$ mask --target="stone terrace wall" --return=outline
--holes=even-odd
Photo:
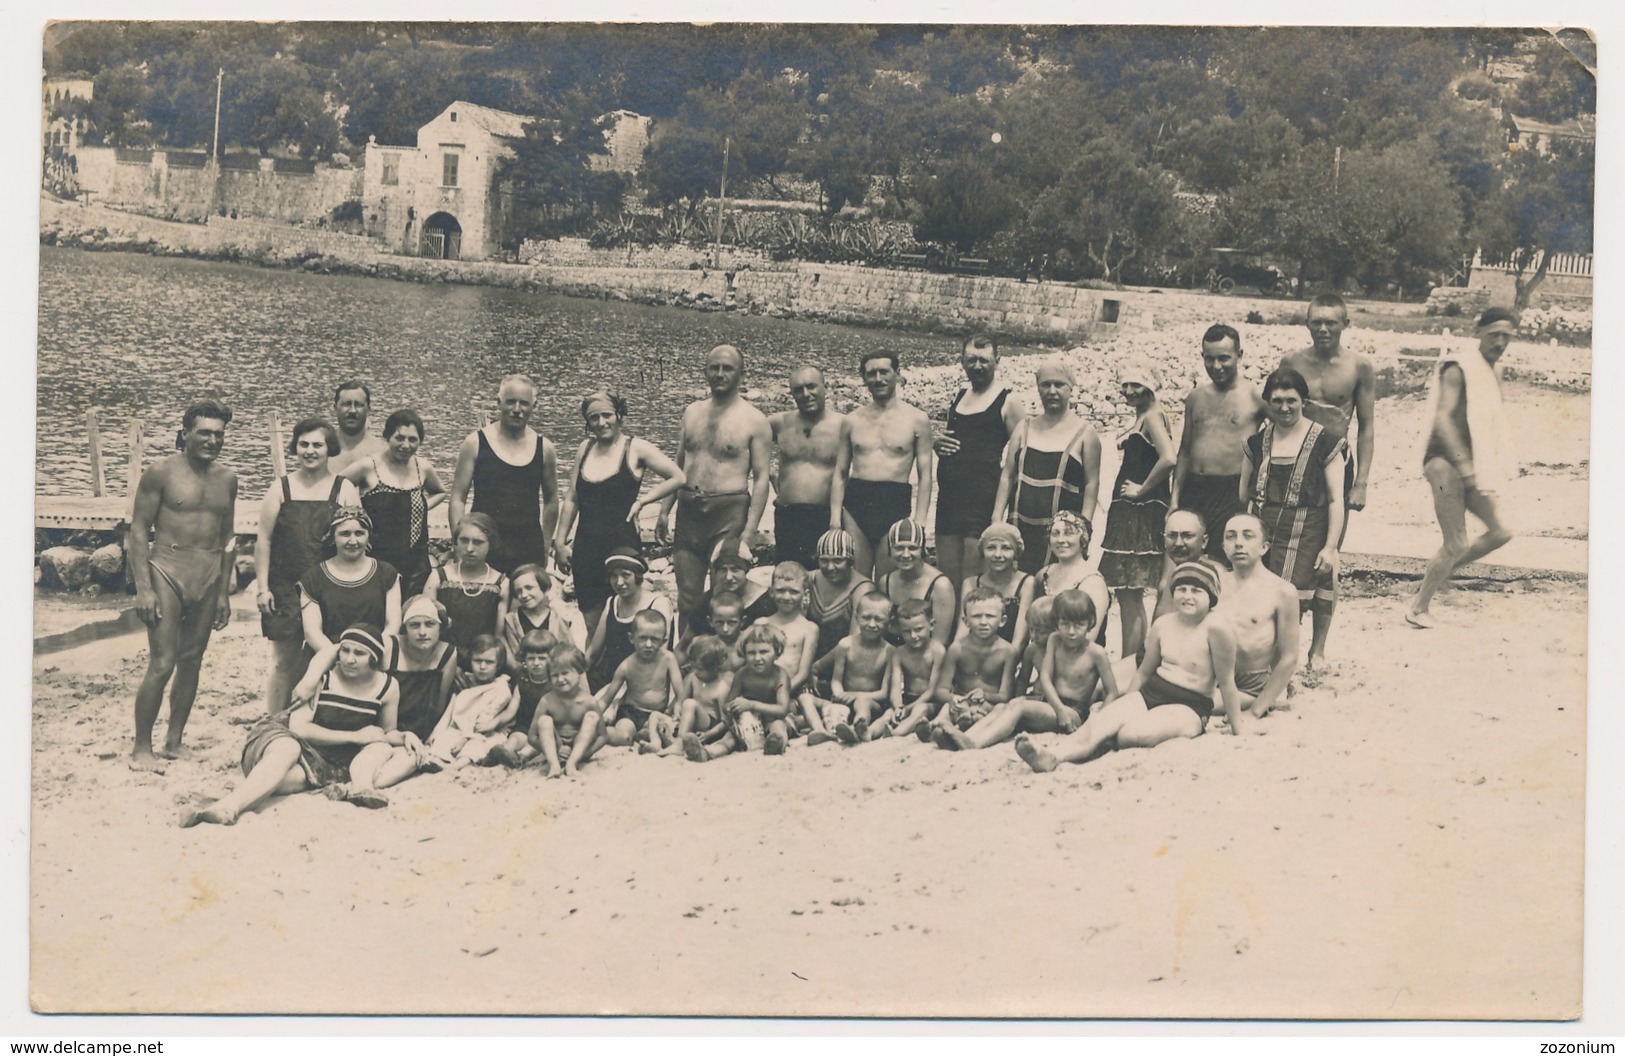
[[[362,262],[376,257],[382,250],[383,244],[377,239],[322,229],[289,226],[269,221],[214,216],[209,219],[207,227],[215,246],[220,249],[230,247],[248,251],[259,249],[273,250],[282,253],[321,253],[353,262]]]
[[[200,221],[211,212],[211,204],[243,216],[295,223],[326,217],[342,202],[360,199],[362,169],[336,168],[320,163],[311,173],[276,171],[271,158],[261,159],[257,169],[222,168],[217,189],[210,168],[170,166],[166,151],[119,151],[114,148],[86,147],[76,152],[79,185],[98,202],[173,220]],[[129,160],[118,161],[120,152]]]
[[[629,246],[616,249],[593,248],[585,238],[565,238],[553,240],[527,240],[520,246],[519,259],[522,263],[566,267],[603,268],[710,269],[712,257],[710,250],[683,245],[661,246]],[[721,270],[736,271],[746,268],[764,270],[786,269],[794,266],[777,262],[758,252],[725,246],[721,255]]]

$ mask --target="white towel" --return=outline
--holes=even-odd
[[[1466,401],[1466,415],[1477,485],[1482,490],[1499,491],[1515,476],[1515,467],[1511,459],[1512,450],[1502,403],[1499,366],[1492,367],[1476,349],[1443,355],[1431,381],[1431,406],[1436,421],[1439,399],[1439,377],[1445,365],[1453,363],[1462,371]]]

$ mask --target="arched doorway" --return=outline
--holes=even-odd
[[[436,212],[424,221],[423,229],[421,255],[445,259],[460,259],[461,226],[453,216],[444,212]]]

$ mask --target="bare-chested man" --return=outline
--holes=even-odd
[[[233,412],[217,402],[204,400],[190,406],[183,415],[183,452],[164,458],[142,474],[135,497],[129,541],[131,575],[136,586],[135,611],[148,627],[149,665],[135,697],[135,735],[130,768],[163,773],[163,766],[152,749],[152,734],[165,689],[173,675],[164,758],[174,758],[181,754],[183,731],[195,699],[201,662],[213,629],[223,628],[230,618],[230,596],[237,480],[235,472],[216,463]]]
[[[768,419],[777,450],[775,518],[775,543],[779,561],[795,561],[812,571],[818,567],[816,552],[819,537],[828,529],[830,517],[830,496],[844,415],[827,409],[827,389],[822,371],[806,365],[791,372],[788,388],[797,410],[774,413]]]
[[[882,546],[891,525],[907,518],[924,525],[931,497],[934,460],[931,423],[924,411],[897,397],[897,387],[901,378],[898,359],[893,352],[870,352],[860,359],[860,374],[872,397],[871,404],[854,409],[843,422],[831,498],[829,528],[840,528],[846,523],[843,510],[855,521],[855,568],[864,576],[890,571],[894,567]],[[917,478],[918,484],[911,495],[910,476]]]
[[[1433,387],[1433,423],[1424,456],[1424,475],[1430,486],[1444,545],[1431,558],[1418,592],[1406,612],[1407,623],[1421,630],[1435,626],[1429,608],[1433,597],[1455,570],[1496,550],[1513,538],[1500,517],[1499,498],[1516,469],[1505,424],[1497,364],[1516,331],[1516,317],[1505,309],[1489,309],[1477,323],[1478,352],[1442,356]],[[1469,510],[1485,525],[1485,531],[1469,545],[1467,540],[1465,515]]]
[[[1233,327],[1214,323],[1202,336],[1202,361],[1210,382],[1193,389],[1185,399],[1182,433],[1172,484],[1171,509],[1194,510],[1211,529],[1205,551],[1211,558],[1227,564],[1221,534],[1231,515],[1242,510],[1239,489],[1245,439],[1259,428],[1266,408],[1255,385],[1240,379],[1241,337]]]
[[[1334,294],[1322,294],[1311,300],[1306,318],[1313,346],[1284,356],[1280,365],[1298,371],[1306,381],[1310,395],[1304,406],[1304,416],[1347,442],[1351,423],[1356,427],[1355,460],[1345,468],[1344,500],[1345,512],[1362,510],[1366,502],[1367,481],[1374,450],[1375,369],[1368,357],[1341,348],[1341,336],[1348,323],[1348,310],[1342,298]],[[1334,578],[1330,598],[1316,598],[1311,605],[1313,625],[1310,655],[1313,662],[1323,657],[1336,606],[1339,585]],[[1346,515],[1337,543],[1340,549],[1350,520]]]
[[[999,352],[995,338],[979,333],[965,339],[959,361],[968,383],[948,408],[946,429],[935,438],[934,449],[937,458],[937,491],[936,538],[938,567],[958,589],[965,579],[983,572],[980,535],[993,521],[1004,448],[1026,415],[1019,402],[1010,398],[1009,388],[994,385]]]
[[[1299,604],[1295,588],[1263,564],[1262,557],[1268,543],[1260,520],[1246,512],[1233,515],[1223,528],[1224,547],[1233,569],[1225,584],[1223,613],[1233,627],[1236,642],[1235,681],[1241,708],[1261,719],[1282,700],[1292,675],[1299,665]]]
[[[496,524],[499,546],[492,548],[486,560],[490,566],[506,574],[527,563],[547,566],[559,510],[555,445],[529,425],[537,394],[536,383],[524,374],[512,374],[500,381],[498,397],[499,419],[470,434],[460,447],[448,503],[449,525],[454,536],[466,511],[490,514]]]
[[[766,505],[772,431],[765,416],[739,393],[745,369],[742,354],[732,345],[717,345],[707,356],[703,371],[711,396],[688,405],[682,417],[677,460],[688,481],[680,490],[662,501],[656,538],[673,546],[673,564],[679,592],[679,615],[685,629],[701,599],[706,571],[719,544],[737,545],[756,530]],[[669,522],[673,505],[677,509],[674,533]]]
[[[340,443],[340,452],[329,459],[329,469],[336,474],[363,458],[384,453],[388,446],[381,437],[369,435],[366,428],[370,410],[370,388],[361,380],[350,380],[340,384],[334,392],[334,419]]]

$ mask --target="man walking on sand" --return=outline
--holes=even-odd
[[[934,458],[931,423],[924,411],[897,397],[897,387],[901,378],[898,358],[894,352],[869,352],[860,359],[860,374],[871,395],[871,403],[851,411],[843,424],[831,497],[829,528],[836,529],[844,526],[843,509],[855,523],[855,569],[867,578],[894,568],[882,545],[892,524],[908,519],[924,525],[932,493]],[[911,498],[911,476],[919,482]]]
[[[816,552],[818,539],[828,528],[831,492],[844,414],[827,409],[827,390],[824,376],[817,367],[803,366],[790,373],[789,390],[797,409],[778,412],[768,418],[777,453],[777,467],[774,483],[777,496],[774,504],[776,552],[779,561],[796,561],[811,571],[818,567]]]
[[[334,419],[340,443],[340,452],[329,459],[329,469],[336,474],[363,458],[384,453],[388,447],[383,438],[367,434],[367,424],[370,411],[370,388],[361,380],[350,380],[340,384],[334,391]]]
[[[233,470],[216,464],[233,412],[217,402],[205,400],[191,405],[183,415],[182,452],[165,457],[142,474],[134,501],[129,539],[130,573],[136,587],[135,611],[148,628],[149,664],[134,701],[135,733],[130,769],[162,773],[164,766],[152,749],[152,733],[166,687],[173,676],[168,727],[162,757],[181,758],[183,731],[196,696],[201,661],[213,630],[223,628],[229,620],[237,476]]]
[[[992,336],[976,334],[965,339],[959,362],[968,382],[949,406],[945,430],[935,438],[937,493],[936,533],[937,565],[957,590],[966,578],[982,572],[981,533],[993,522],[1003,454],[1007,441],[1027,415],[1017,401],[1010,399],[1010,389],[994,384],[1000,348]]]
[[[1243,443],[1262,423],[1265,407],[1256,386],[1240,378],[1241,336],[1231,325],[1215,324],[1204,333],[1201,346],[1204,369],[1211,381],[1192,390],[1185,399],[1182,432],[1175,470],[1172,478],[1170,508],[1196,511],[1208,527],[1206,552],[1209,557],[1227,564],[1221,537],[1229,517],[1243,509],[1238,490],[1243,460]]]
[[[1320,294],[1310,302],[1306,322],[1312,338],[1312,347],[1283,356],[1280,366],[1296,370],[1306,381],[1310,395],[1304,406],[1304,416],[1346,442],[1352,424],[1355,428],[1354,461],[1345,467],[1344,498],[1345,515],[1337,543],[1340,549],[1349,523],[1348,512],[1362,510],[1366,502],[1367,481],[1374,451],[1375,372],[1369,357],[1342,349],[1341,336],[1348,323],[1348,310],[1342,298],[1334,294]],[[1309,662],[1312,667],[1323,659],[1338,597],[1338,584],[1334,577],[1329,598],[1316,597],[1311,606],[1313,626]]]
[[[672,545],[673,567],[679,592],[678,613],[684,628],[694,615],[704,588],[705,574],[719,545],[734,545],[753,536],[766,506],[772,434],[767,418],[739,393],[745,371],[742,354],[733,345],[715,346],[705,359],[704,374],[711,395],[689,405],[682,416],[677,461],[688,482],[662,502],[656,528],[658,541]],[[674,532],[670,522],[673,505],[676,509]]]
[[[1221,532],[1232,570],[1224,589],[1224,613],[1236,635],[1235,679],[1241,710],[1250,710],[1255,719],[1263,717],[1282,700],[1291,677],[1299,665],[1299,604],[1296,589],[1261,562],[1267,543],[1262,524],[1256,516],[1244,512],[1232,516]]]
[[[1516,472],[1502,402],[1498,363],[1516,331],[1516,316],[1502,308],[1485,311],[1477,323],[1478,353],[1445,354],[1432,380],[1433,424],[1424,456],[1424,475],[1432,490],[1435,511],[1444,543],[1430,560],[1418,592],[1405,614],[1408,625],[1424,630],[1435,625],[1429,609],[1432,598],[1456,570],[1504,546],[1513,536],[1501,522],[1500,503],[1504,487]],[[1485,526],[1485,532],[1468,545],[1465,515],[1470,510]]]
[[[523,373],[506,376],[498,386],[499,419],[468,435],[459,450],[448,506],[448,517],[453,539],[466,512],[486,512],[495,522],[501,549],[493,548],[487,558],[488,565],[506,574],[527,563],[546,567],[558,514],[556,446],[529,425],[537,394],[536,383]]]

